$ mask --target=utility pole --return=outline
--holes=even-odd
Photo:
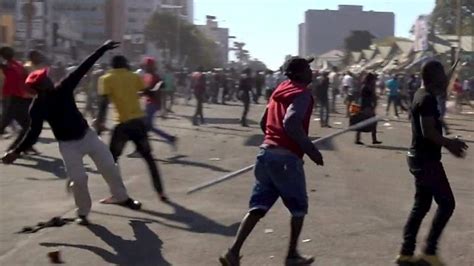
[[[458,59],[459,57],[461,52],[462,46],[461,47],[462,31],[462,0],[457,0],[457,26],[458,44]]]
[[[33,4],[33,0],[29,0],[27,4],[27,6],[25,10],[26,20],[26,29],[25,48],[25,52],[27,52],[31,49],[32,29],[32,23],[34,7]]]

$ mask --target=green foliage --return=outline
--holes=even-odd
[[[207,38],[196,26],[192,25],[172,14],[166,13],[155,13],[150,19],[146,28],[145,33],[147,40],[153,42],[158,49],[169,49],[170,53],[175,56],[179,54],[179,58],[183,60],[186,59],[186,65],[189,67],[194,68],[198,66],[202,66],[207,69],[216,67],[220,67],[215,59],[217,58],[218,48],[217,44]]]
[[[431,24],[435,33],[440,34],[454,35],[457,34],[457,28],[458,0],[437,0],[436,5],[431,15]],[[461,31],[461,35],[474,35],[474,19],[473,15],[474,11],[474,0],[461,0],[461,16],[462,22]]]
[[[350,58],[351,52],[356,51],[360,51],[364,49],[368,49],[372,43],[372,42],[375,37],[368,31],[362,31],[356,30],[358,31],[351,31],[351,34],[347,37],[346,37],[344,41],[345,55],[343,59],[343,63],[346,65],[350,63]]]

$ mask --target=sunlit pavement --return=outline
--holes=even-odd
[[[230,245],[240,220],[246,212],[253,176],[251,172],[216,186],[189,196],[185,194],[189,188],[253,163],[262,137],[258,123],[264,104],[251,106],[250,128],[241,128],[238,122],[241,111],[240,103],[232,102],[228,105],[205,105],[206,124],[200,127],[191,126],[190,118],[194,110],[193,106],[176,105],[167,120],[157,119],[155,124],[179,137],[178,151],[174,152],[172,148],[152,134],[151,142],[162,173],[165,187],[173,203],[167,204],[160,202],[152,188],[148,172],[142,160],[125,156],[134,150],[130,144],[120,159],[120,167],[130,195],[143,202],[143,211],[134,211],[115,206],[98,204],[98,200],[108,195],[107,187],[89,158],[85,159],[89,174],[89,188],[95,201],[90,219],[95,225],[88,227],[71,224],[53,228],[47,228],[32,234],[16,234],[25,226],[32,226],[56,216],[74,217],[73,199],[65,190],[65,174],[56,144],[47,124],[36,147],[42,154],[19,159],[13,166],[0,165],[0,265],[49,265],[48,252],[60,250],[62,260],[69,265],[218,265],[217,258]],[[378,128],[382,145],[372,147],[370,134],[363,134],[362,139],[366,146],[354,146],[355,133],[349,132],[322,146],[326,166],[317,168],[309,159],[305,162],[310,208],[300,242],[301,252],[317,256],[315,265],[392,265],[399,248],[402,228],[411,207],[414,190],[413,179],[408,172],[405,161],[406,148],[410,141],[410,126],[404,113],[400,119],[380,122]],[[446,169],[457,200],[455,213],[442,238],[441,255],[452,265],[473,265],[474,207],[473,151],[469,151],[466,159],[458,160],[447,154],[443,155]],[[289,215],[279,201],[256,228],[243,249],[242,265],[282,265],[289,236]],[[467,109],[465,115],[449,115],[448,121],[453,136],[459,135],[474,147],[474,115]],[[341,113],[331,116],[331,129],[321,129],[318,121],[312,121],[310,132],[312,137],[320,137],[347,126],[347,119]],[[424,238],[436,204],[424,224],[419,237],[420,243]],[[3,151],[11,140],[1,139],[0,147]],[[105,134],[104,139],[108,141],[109,135]]]

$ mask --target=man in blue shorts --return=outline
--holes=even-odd
[[[260,124],[265,137],[256,161],[255,170],[256,181],[250,201],[250,210],[242,221],[233,245],[220,259],[221,264],[227,266],[240,265],[240,251],[244,242],[258,222],[280,197],[291,214],[291,231],[289,247],[286,259],[286,265],[309,265],[314,261],[313,257],[300,255],[297,249],[298,240],[308,208],[308,202],[305,177],[302,157],[306,154],[318,165],[323,165],[323,159],[321,154],[308,137],[308,130],[314,101],[308,86],[312,81],[312,72],[309,65],[312,60],[308,60],[294,56],[285,63],[285,74],[289,79],[281,83],[273,93]]]

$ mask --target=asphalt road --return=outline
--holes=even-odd
[[[165,187],[172,201],[170,205],[160,202],[152,188],[147,169],[141,159],[123,156],[120,160],[121,171],[130,195],[143,202],[143,211],[133,211],[119,207],[99,204],[98,200],[109,195],[106,186],[90,159],[85,159],[89,173],[89,187],[95,203],[90,218],[94,225],[87,228],[73,224],[55,228],[47,228],[32,234],[17,234],[23,227],[46,221],[55,216],[74,217],[73,199],[65,192],[65,173],[56,143],[47,125],[36,147],[42,154],[21,159],[11,166],[0,165],[0,265],[49,265],[47,253],[59,249],[64,262],[69,265],[217,265],[217,258],[231,243],[239,222],[246,212],[253,179],[251,172],[193,195],[185,195],[186,189],[253,163],[262,137],[257,121],[265,105],[252,105],[250,116],[250,128],[243,128],[237,123],[242,108],[238,102],[229,105],[205,105],[207,124],[200,127],[192,126],[189,119],[193,112],[193,106],[178,105],[167,120],[156,120],[160,127],[179,137],[179,146],[176,152],[156,136],[151,135],[151,142],[162,173]],[[406,148],[410,141],[410,125],[403,115],[400,120],[379,123],[379,137],[383,144],[378,147],[353,145],[354,133],[344,134],[322,147],[326,165],[318,168],[310,160],[306,160],[305,168],[307,176],[310,209],[301,238],[301,252],[317,256],[315,265],[333,266],[366,265],[391,265],[399,249],[403,226],[412,204],[414,190],[413,179],[407,169],[405,161]],[[460,161],[445,153],[443,161],[457,200],[455,213],[443,236],[440,252],[449,265],[460,266],[474,265],[474,176],[473,151],[469,151],[466,159]],[[286,250],[289,232],[289,214],[279,201],[256,228],[244,247],[242,265],[282,265]],[[461,115],[450,115],[448,120],[454,135],[460,135],[474,148],[474,116],[472,112]],[[347,126],[347,118],[336,114],[331,117],[332,129],[320,129],[318,121],[312,121],[310,132],[312,137],[320,137]],[[422,243],[436,205],[434,205],[423,226],[419,238]],[[11,140],[1,139],[0,149],[4,150]],[[362,139],[370,144],[370,134],[364,134]],[[132,152],[133,146],[129,145],[124,154]],[[110,136],[106,134],[104,138],[107,142]]]

